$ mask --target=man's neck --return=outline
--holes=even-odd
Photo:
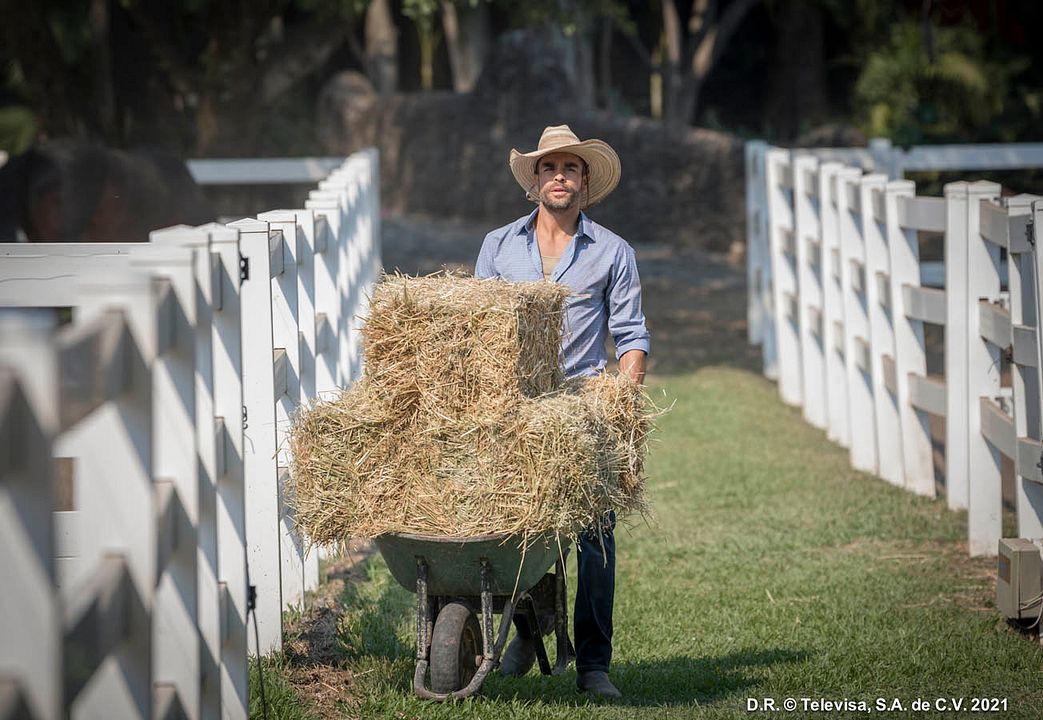
[[[555,243],[566,242],[577,232],[578,227],[580,210],[575,206],[566,210],[552,210],[541,204],[538,210],[536,221],[536,231],[539,236]]]

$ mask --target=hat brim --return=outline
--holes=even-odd
[[[539,188],[535,188],[534,178],[536,163],[543,156],[559,152],[575,154],[586,162],[589,170],[586,189],[581,195],[581,208],[587,208],[596,205],[614,190],[621,178],[621,163],[615,151],[604,141],[594,139],[526,153],[511,149],[509,164],[513,175],[520,186],[528,193],[533,190],[532,195],[538,195]]]

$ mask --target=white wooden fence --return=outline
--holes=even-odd
[[[150,718],[242,718],[248,716],[248,586],[256,586],[256,614],[262,655],[281,646],[281,613],[318,584],[318,557],[294,531],[291,500],[283,491],[289,460],[285,441],[290,415],[300,403],[350,384],[361,372],[357,319],[365,315],[367,293],[380,268],[377,152],[363,151],[340,163],[301,210],[271,212],[225,225],[167,228],[139,244],[21,244],[0,248],[0,540],[6,550],[0,557],[0,718]],[[58,328],[54,308],[71,308],[72,321]]]
[[[1021,537],[1043,537],[1043,462],[1039,317],[1043,314],[1040,289],[1043,253],[1036,252],[1037,228],[1043,227],[1043,200],[1030,195],[1001,196],[1001,187],[990,182],[953,182],[944,187],[944,197],[917,197],[913,182],[862,170],[880,163],[891,174],[910,169],[1007,168],[1043,165],[1042,146],[973,146],[963,156],[956,147],[900,151],[878,145],[867,151],[784,150],[755,141],[747,144],[748,317],[750,342],[762,344],[765,374],[776,380],[783,400],[802,409],[806,421],[825,430],[830,439],[850,449],[851,465],[924,496],[936,494],[928,414],[945,417],[945,494],[950,508],[967,508],[969,552],[973,555],[995,554],[1002,531],[1001,455],[1011,459],[1016,470],[1017,533]],[[921,286],[920,233],[944,233],[944,289]],[[945,326],[944,376],[927,375],[924,323]],[[1011,386],[1000,385],[1003,362],[1011,366]]]

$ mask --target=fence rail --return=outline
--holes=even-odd
[[[355,319],[365,315],[367,292],[380,268],[378,174],[375,150],[340,160],[302,210],[274,211],[225,225],[166,228],[139,244],[14,244],[0,250],[0,538],[7,550],[0,559],[0,576],[19,579],[0,590],[0,717],[246,717],[248,713],[247,650],[248,585],[256,586],[256,614],[262,655],[280,647],[282,610],[297,605],[318,582],[318,556],[297,533],[284,487],[291,464],[285,436],[295,407],[353,382],[362,367]],[[56,307],[72,317],[58,328]]]
[[[1037,229],[1043,226],[1043,199],[1028,195],[1003,196],[999,185],[989,182],[955,182],[945,185],[943,197],[916,196],[914,182],[892,178],[906,170],[1043,166],[1043,148],[994,146],[915,148],[907,153],[878,144],[866,150],[785,150],[757,141],[746,144],[749,340],[762,346],[765,374],[777,381],[782,400],[801,407],[806,421],[825,430],[829,438],[849,449],[852,466],[922,495],[936,495],[929,415],[943,419],[945,430],[944,490],[949,506],[968,510],[968,544],[971,555],[995,554],[1002,531],[1001,459],[1006,456],[1016,469],[1014,506],[1019,537],[1043,537],[1043,462],[1040,342],[1042,252],[1037,252]],[[922,234],[944,234],[943,288],[924,287],[925,268],[918,253]],[[928,375],[925,324],[944,327],[944,372]],[[1009,366],[1010,383],[1002,380]]]

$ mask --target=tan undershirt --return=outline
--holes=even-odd
[[[555,256],[541,255],[544,279],[549,281],[559,261],[561,256]]]

